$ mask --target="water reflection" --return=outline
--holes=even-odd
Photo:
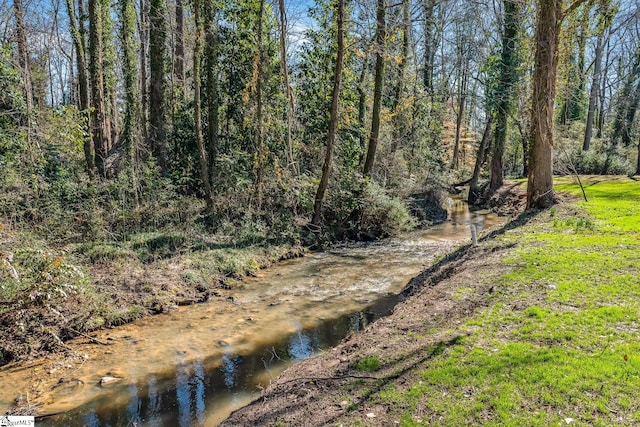
[[[362,330],[374,320],[389,313],[399,300],[397,295],[411,278],[421,271],[442,240],[469,238],[468,224],[485,225],[484,215],[452,207],[450,223],[395,239],[336,250],[284,263],[253,282],[247,281],[245,289],[235,291],[233,302],[191,307],[171,315],[141,321],[126,333],[119,332],[114,341],[123,344],[122,349],[128,356],[119,361],[115,355],[98,361],[87,361],[84,392],[92,398],[88,403],[63,415],[38,422],[38,426],[118,426],[123,425],[154,426],[180,426],[215,425],[235,409],[249,402],[265,386],[289,365],[333,346],[350,333]],[[91,384],[96,375],[112,366],[123,373],[123,381],[107,388]],[[132,354],[127,336],[140,337]]]

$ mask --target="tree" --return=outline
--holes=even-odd
[[[28,47],[27,34],[24,21],[24,10],[22,0],[15,0],[13,1],[18,53],[18,60],[23,79],[24,89],[24,97],[26,105],[27,122],[28,124],[27,139],[30,139],[29,135],[31,131],[31,116],[33,108],[33,103],[32,80],[30,66],[30,61]]]
[[[87,69],[87,54],[86,31],[84,23],[84,0],[78,0],[78,18],[76,15],[73,0],[66,0],[66,6],[69,19],[70,30],[75,50],[79,96],[79,107],[85,118],[90,129],[91,129],[91,116],[89,113],[90,102],[89,83]],[[86,165],[86,170],[90,177],[93,177],[95,165],[92,132],[89,132],[84,141],[83,147]]]
[[[491,169],[490,190],[495,191],[503,185],[504,177],[503,159],[507,133],[507,126],[513,95],[513,89],[518,79],[518,69],[520,62],[518,53],[519,47],[519,36],[522,17],[520,0],[504,0],[504,11],[501,60],[499,66],[499,81],[494,94],[496,98],[496,122]]]
[[[89,0],[89,21],[90,25],[89,34],[90,77],[91,85],[93,114],[92,121],[92,130],[95,152],[95,162],[99,176],[106,176],[105,163],[111,143],[111,132],[108,119],[106,113],[104,90],[104,81],[102,56],[103,52],[102,41],[102,19],[101,0]]]
[[[196,141],[198,151],[200,170],[200,176],[204,192],[208,212],[213,212],[213,199],[211,186],[209,180],[208,161],[204,146],[204,141],[202,127],[201,100],[201,62],[203,50],[202,47],[204,27],[201,15],[202,4],[202,0],[194,0],[193,4],[195,25],[196,25],[196,33],[193,60],[194,110],[194,121],[195,125]]]
[[[122,46],[122,71],[124,80],[125,100],[125,106],[122,137],[122,143],[124,147],[131,165],[132,171],[136,160],[136,140],[138,136],[138,129],[137,125],[139,116],[138,107],[139,100],[138,79],[138,66],[136,58],[136,53],[138,49],[138,44],[135,35],[135,29],[136,15],[134,3],[135,0],[119,0],[120,28],[120,38]]]
[[[367,152],[363,169],[363,176],[369,177],[372,171],[376,154],[378,142],[380,134],[380,118],[382,103],[382,96],[384,81],[384,72],[385,64],[384,55],[386,31],[386,21],[385,17],[386,7],[385,0],[377,0],[376,13],[376,58],[375,69],[374,92],[371,131],[368,144]]]
[[[571,13],[586,0],[576,0],[565,12],[563,0],[538,0],[538,6],[535,37],[536,46],[532,82],[533,88],[529,163],[528,168],[527,208],[547,208],[555,203],[555,197],[553,183],[552,149],[553,145],[553,119],[558,61],[557,55],[559,38],[562,21],[567,14]]]
[[[290,82],[287,60],[287,47],[286,42],[287,20],[284,0],[278,0],[279,19],[280,27],[280,56],[282,76],[287,98],[287,130],[286,143],[287,151],[286,153],[288,166],[295,175],[299,174],[297,163],[294,154],[294,150],[292,136],[292,129],[294,125],[295,115],[295,106],[293,89]]]
[[[424,59],[423,80],[424,86],[428,94],[433,95],[433,74],[435,50],[433,33],[435,25],[434,18],[434,9],[436,4],[436,0],[423,0],[424,22]]]
[[[166,90],[165,75],[165,66],[167,53],[166,42],[167,31],[166,16],[166,5],[165,0],[150,0],[149,15],[150,30],[149,35],[150,88],[149,93],[149,144],[163,175],[167,175],[168,169],[167,165],[166,128],[166,103],[165,94]]]
[[[327,135],[327,141],[321,179],[316,192],[314,203],[314,208],[312,224],[316,226],[320,225],[321,221],[321,213],[322,205],[328,184],[330,171],[333,163],[333,151],[336,137],[338,122],[338,111],[345,52],[345,32],[344,28],[345,16],[345,0],[338,0],[336,12],[337,32],[337,52],[335,64],[334,80],[331,101],[330,117]]]

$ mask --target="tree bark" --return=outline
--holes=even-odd
[[[489,115],[482,138],[480,145],[478,148],[474,170],[470,183],[468,199],[468,204],[475,204],[478,200],[480,195],[478,185],[482,166],[485,162],[486,152],[489,146],[492,122],[493,120],[493,116]]]
[[[30,118],[33,108],[33,99],[32,80],[30,66],[30,62],[26,29],[24,21],[24,10],[22,0],[13,0],[16,36],[18,51],[18,61],[21,71],[23,79],[23,86],[29,129],[30,127]]]
[[[254,196],[257,202],[259,208],[261,204],[261,200],[262,182],[266,157],[266,148],[264,142],[264,136],[263,99],[262,94],[264,73],[263,30],[263,21],[265,0],[259,0],[259,9],[257,19],[256,31],[257,37],[257,46],[254,58],[254,85],[256,104],[256,134],[255,141],[256,159],[254,167],[255,176],[254,179]]]
[[[555,203],[555,197],[553,185],[552,153],[553,141],[553,116],[556,87],[557,62],[557,52],[563,8],[563,0],[538,0],[537,20],[535,37],[536,45],[532,83],[533,87],[532,104],[531,133],[527,195],[527,208],[547,208]]]
[[[185,85],[185,72],[184,61],[185,57],[184,38],[184,9],[183,0],[175,0],[175,43],[174,47],[175,65],[174,73],[180,95],[180,98],[184,98],[186,90]]]
[[[404,89],[405,85],[405,78],[406,70],[409,60],[411,37],[411,14],[410,10],[411,0],[402,0],[402,46],[400,62],[398,66],[398,80],[395,88],[392,107],[394,122],[393,131],[393,135],[390,152],[394,154],[398,147],[400,138],[403,136],[403,119],[398,110]]]
[[[280,51],[281,69],[288,102],[287,117],[287,133],[286,137],[287,153],[287,160],[288,166],[294,175],[299,175],[299,170],[294,155],[294,150],[292,136],[292,130],[294,125],[295,115],[294,95],[292,87],[290,83],[287,61],[287,47],[286,43],[287,21],[285,6],[284,0],[278,0],[279,17],[280,27]]]
[[[553,184],[553,161],[552,157],[553,137],[553,118],[558,60],[558,45],[561,26],[564,17],[587,0],[576,0],[567,10],[563,10],[563,0],[538,0],[538,7],[535,38],[536,46],[532,82],[533,90],[532,101],[531,134],[530,152],[528,162],[527,208],[547,208],[555,203],[555,196]]]
[[[89,0],[89,20],[90,24],[89,35],[89,49],[93,115],[92,126],[93,139],[95,146],[95,163],[100,176],[106,177],[105,162],[110,144],[111,133],[105,107],[103,66],[102,57],[103,50],[102,45],[102,25],[101,0]]]
[[[87,58],[86,31],[83,17],[85,13],[84,8],[84,0],[78,0],[78,12],[79,20],[76,15],[73,0],[66,0],[67,11],[69,18],[69,25],[76,56],[79,107],[86,120],[87,126],[89,130],[88,134],[83,143],[83,148],[86,165],[86,170],[90,178],[94,178],[94,171],[95,167],[92,128],[91,123],[91,114],[89,113],[90,101],[89,85],[87,69]]]
[[[140,50],[139,54],[140,58],[140,79],[141,101],[141,107],[139,112],[140,118],[140,127],[143,140],[149,141],[148,126],[148,103],[149,99],[148,94],[148,76],[147,71],[148,67],[147,63],[148,43],[149,36],[147,0],[139,0],[140,17],[138,21],[139,28]]]
[[[599,91],[599,87],[600,79],[602,54],[604,45],[604,36],[603,31],[600,31],[597,36],[595,51],[594,66],[593,79],[590,91],[589,102],[586,124],[584,141],[583,142],[583,151],[589,151],[593,132],[593,126],[596,102]]]
[[[345,13],[345,0],[338,0],[336,13],[337,29],[337,52],[334,76],[334,82],[331,101],[330,117],[327,138],[327,143],[321,178],[316,194],[314,202],[314,212],[312,221],[312,225],[319,226],[321,222],[321,213],[322,205],[328,185],[330,171],[333,161],[333,150],[337,133],[339,100],[342,81],[342,73],[343,69],[345,48],[344,43],[345,33],[344,29]]]
[[[508,118],[511,108],[513,87],[518,80],[517,69],[519,65],[518,56],[521,13],[519,0],[504,0],[504,26],[502,40],[502,50],[501,55],[499,85],[496,92],[498,97],[496,115],[496,122],[491,171],[490,190],[494,191],[500,188],[504,182],[504,175],[503,160],[507,134]]]
[[[433,96],[433,79],[434,55],[435,49],[433,45],[434,11],[436,0],[424,0],[423,6],[424,14],[424,60],[423,81],[425,89],[429,95]]]
[[[207,132],[207,139],[206,143],[208,155],[208,165],[210,180],[213,186],[216,181],[217,159],[219,147],[219,107],[218,65],[218,57],[219,41],[217,33],[217,25],[215,19],[216,12],[212,0],[205,0],[204,10],[205,14],[204,21],[205,41],[204,56],[206,60],[205,68],[206,70],[206,82],[205,86],[207,103],[207,116],[208,121]]]
[[[453,155],[452,156],[451,169],[458,169],[459,160],[460,140],[462,124],[464,116],[464,112],[466,101],[466,96],[468,80],[468,76],[467,65],[465,64],[462,68],[462,75],[460,78],[458,85],[458,107],[456,113],[456,125],[454,145]]]
[[[208,213],[213,211],[213,201],[211,185],[209,181],[208,162],[207,156],[204,147],[204,141],[202,127],[201,102],[201,66],[203,35],[203,23],[201,18],[202,0],[194,0],[193,6],[194,12],[194,18],[196,26],[196,33],[193,60],[194,109],[194,120],[197,146],[199,159],[200,173]]]
[[[165,0],[150,0],[149,17],[150,26],[149,39],[150,80],[149,101],[149,142],[154,156],[163,176],[168,173],[166,154],[166,125],[165,121],[166,109],[165,91],[166,93],[165,72],[166,42],[166,7]]]
[[[124,80],[125,98],[125,107],[123,125],[122,141],[133,171],[135,166],[136,156],[136,139],[138,135],[137,127],[139,94],[138,85],[138,73],[136,55],[138,47],[135,35],[135,28],[136,16],[134,2],[136,0],[120,0],[120,36],[122,47],[122,71]]]
[[[386,7],[385,0],[377,0],[376,17],[377,28],[376,37],[376,63],[375,68],[374,91],[371,132],[369,139],[367,153],[363,170],[363,175],[368,178],[372,172],[376,154],[380,131],[380,118],[382,103],[382,95],[384,79],[384,55],[386,32]]]

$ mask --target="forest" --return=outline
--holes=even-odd
[[[527,207],[546,208],[555,202],[553,175],[601,174],[640,175],[640,125],[636,112],[640,103],[640,10],[636,0],[397,0],[343,0],[310,2],[250,0],[116,0],[13,0],[0,3],[0,312],[3,341],[0,364],[59,348],[65,339],[101,327],[123,323],[183,302],[196,302],[217,286],[232,286],[238,278],[280,258],[294,255],[300,246],[319,248],[336,241],[377,239],[443,219],[440,206],[446,191],[461,183],[470,185],[469,202],[481,205],[510,178],[528,178]],[[148,272],[176,254],[187,257],[177,278],[185,285],[181,295],[166,289],[151,289],[145,280],[121,283],[104,272],[134,267]],[[147,296],[132,302],[120,291],[142,286]]]

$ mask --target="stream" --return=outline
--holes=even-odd
[[[470,238],[469,223],[475,224],[479,230],[497,223],[498,219],[490,214],[469,212],[464,202],[452,201],[449,207],[449,219],[443,224],[377,242],[352,245],[282,262],[245,281],[228,296],[205,303],[181,308],[172,313],[153,316],[116,328],[99,332],[97,338],[112,344],[105,347],[87,343],[88,356],[82,362],[76,362],[66,380],[47,393],[45,406],[39,411],[44,414],[63,413],[36,421],[38,426],[212,426],[221,422],[234,410],[250,402],[288,366],[334,346],[349,334],[363,329],[372,321],[388,314],[401,299],[400,293],[409,281],[432,263],[434,257]],[[113,383],[100,385],[102,377],[118,378]],[[0,397],[0,407],[7,403]]]

